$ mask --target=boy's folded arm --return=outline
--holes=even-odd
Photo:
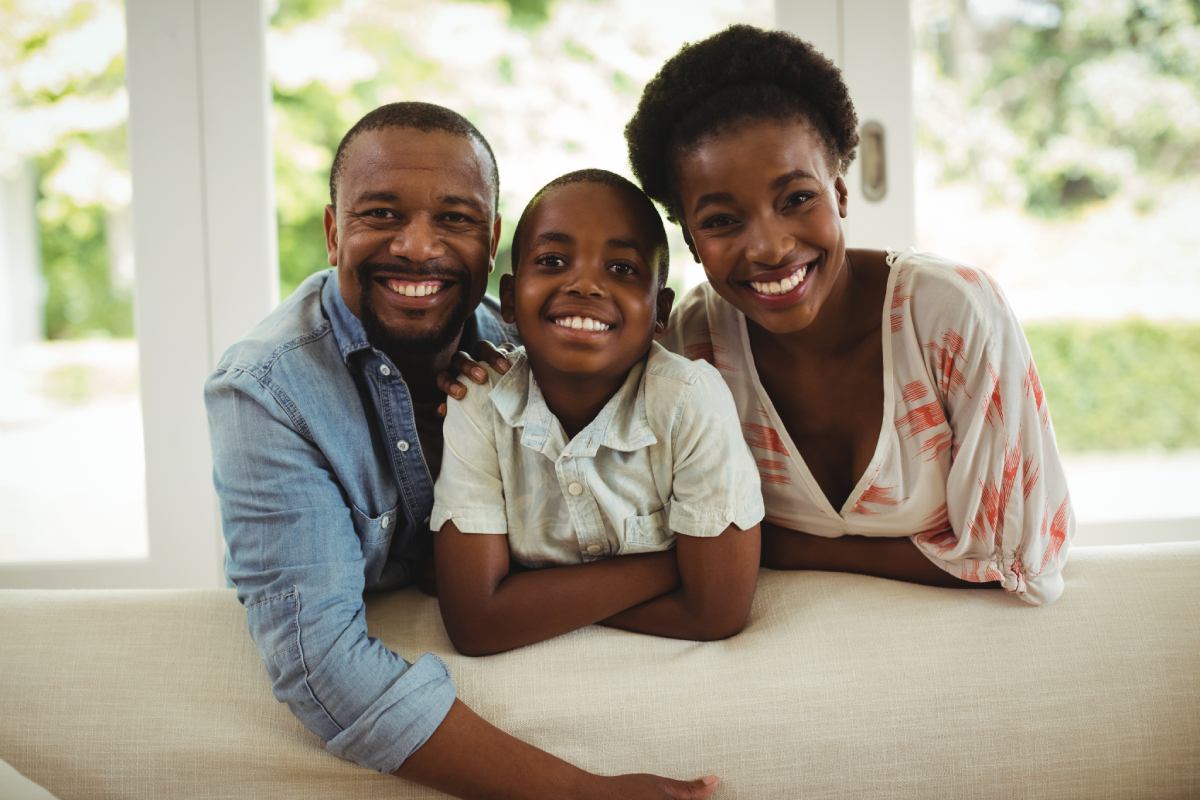
[[[681,582],[676,590],[614,615],[603,621],[605,625],[659,636],[706,641],[727,638],[741,631],[749,615],[758,575],[761,542],[759,524],[742,530],[732,523],[718,537],[677,536],[675,551]]]
[[[463,533],[452,520],[446,522],[435,537],[438,597],[445,626],[455,648],[466,655],[487,655],[538,642],[603,620],[673,589],[680,583],[674,555],[666,552],[606,559],[590,563],[517,572],[511,572],[507,535]]]

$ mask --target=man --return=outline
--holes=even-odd
[[[597,777],[501,732],[460,703],[443,663],[428,653],[410,664],[367,635],[362,592],[410,585],[430,552],[429,516],[442,445],[437,378],[459,348],[507,339],[493,303],[481,303],[499,239],[498,172],[490,147],[473,125],[453,111],[424,103],[396,103],[371,111],[345,135],[333,162],[325,226],[330,270],[312,276],[246,337],[229,349],[205,386],[215,470],[228,549],[227,572],[246,608],[248,624],[272,679],[275,695],[337,755],[461,797],[706,798],[715,790],[715,779],[680,782],[648,775]]]

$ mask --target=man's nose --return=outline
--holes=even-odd
[[[390,255],[416,262],[423,262],[445,255],[445,245],[434,221],[423,215],[416,215],[408,219],[392,236],[389,246]]]

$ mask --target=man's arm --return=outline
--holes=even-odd
[[[705,800],[715,791],[718,781],[714,775],[685,782],[646,774],[631,774],[607,777],[588,773],[519,740],[492,726],[457,700],[443,722],[428,742],[411,756],[395,774],[399,777],[429,786],[457,797],[484,800],[571,798],[575,800]]]
[[[869,537],[849,535],[835,538],[822,537],[794,531],[764,522],[762,526],[762,566],[774,569],[831,571],[856,573],[926,585],[953,588],[994,588],[999,585],[994,582],[980,583],[962,580],[940,569],[921,553],[908,537]]]
[[[511,573],[507,535],[462,533],[453,521],[446,522],[434,539],[439,602],[447,631],[456,648],[468,655],[487,655],[534,643],[589,625],[671,590],[680,580],[672,552],[618,557],[582,564]]]
[[[681,582],[678,589],[606,619],[603,624],[654,635],[693,640],[712,640],[726,638],[742,631],[750,611],[758,575],[760,555],[760,526],[755,525],[744,531],[732,524],[717,537],[677,536],[675,549]]]

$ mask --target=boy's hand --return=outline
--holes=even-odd
[[[483,385],[487,379],[487,374],[482,365],[486,364],[502,375],[511,367],[507,356],[512,348],[511,343],[503,343],[499,347],[486,340],[480,340],[475,346],[471,354],[461,350],[453,355],[448,370],[438,374],[436,380],[438,388],[446,394],[460,400],[465,397],[468,387],[458,378],[465,376],[478,385]],[[438,414],[444,417],[446,413],[446,403],[441,403],[438,408]]]

